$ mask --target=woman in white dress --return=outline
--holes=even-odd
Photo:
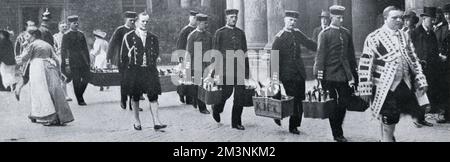
[[[108,43],[105,39],[105,38],[107,34],[104,32],[100,30],[94,30],[93,35],[94,33],[95,39],[93,46],[93,50],[91,51],[91,55],[94,59],[94,69],[97,70],[103,70],[107,68],[107,58],[106,60],[107,55]],[[103,91],[103,87],[100,87],[100,91]]]
[[[50,44],[40,39],[42,33],[35,27],[29,29],[26,34],[29,34],[29,46],[24,50],[20,56],[17,56],[16,61],[18,65],[30,66],[30,80],[31,112],[29,117],[32,122],[36,123],[41,123],[46,126],[61,126],[67,123],[74,121],[74,118],[65,97],[60,78],[61,74],[58,60],[53,48]]]

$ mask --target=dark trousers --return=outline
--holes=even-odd
[[[205,103],[199,99],[195,99],[196,101],[195,102],[199,109],[199,111],[202,111],[207,110],[207,107]]]
[[[382,122],[387,125],[391,125],[396,124],[400,121],[400,116],[402,113],[406,114],[410,114],[414,116],[416,116],[425,111],[419,110],[421,109],[418,104],[417,100],[412,90],[411,90],[407,87],[406,83],[402,82],[396,89],[395,91],[390,91],[387,96],[380,112],[382,116]]]
[[[74,90],[77,100],[79,103],[84,101],[83,95],[86,89],[88,84],[89,72],[89,71],[84,69],[74,68],[75,69],[71,69],[72,73],[73,82]]]
[[[305,98],[305,81],[303,80],[288,80],[286,81],[282,81],[284,87],[285,87],[287,95],[289,96],[293,96],[294,98],[294,114],[290,117],[289,122],[289,129],[294,129],[301,126],[302,119],[303,115],[303,111],[302,102]]]
[[[226,101],[230,98],[234,90],[234,98],[232,112],[232,126],[235,126],[242,125],[241,118],[241,117],[243,110],[243,106],[237,103],[240,103],[237,101],[242,94],[245,88],[245,86],[241,86],[225,85],[226,86],[221,86],[222,90],[223,90],[222,103],[218,104],[212,106],[213,114],[219,114],[223,112]]]
[[[121,96],[121,103],[126,106],[127,98],[128,100],[128,95],[126,94],[126,90],[124,84],[123,86],[124,78],[124,74],[122,70],[121,75],[122,77],[120,78],[122,78],[120,90]]]
[[[333,137],[340,137],[344,136],[342,126],[346,113],[346,109],[350,101],[349,101],[351,97],[352,91],[347,82],[324,81],[323,82],[322,80],[322,84],[324,89],[329,91],[330,93],[330,97],[335,99],[338,98],[336,101],[337,101],[336,106],[334,110],[331,114],[329,118],[330,125],[332,130]]]

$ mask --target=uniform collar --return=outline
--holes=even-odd
[[[143,30],[137,28],[136,30],[136,34],[140,37],[145,38],[147,37],[147,31],[143,31]]]
[[[225,27],[230,29],[234,29],[236,27],[234,27],[227,25]]]

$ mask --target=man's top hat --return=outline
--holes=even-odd
[[[435,7],[424,7],[423,12],[420,16],[422,16],[420,17],[426,16],[434,18],[436,18],[437,8]]]
[[[447,4],[443,6],[442,9],[443,13],[450,13],[450,4]]]

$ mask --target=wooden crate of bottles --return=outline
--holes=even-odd
[[[89,83],[95,86],[120,86],[121,84],[121,75],[117,69],[111,70],[105,70],[95,69],[91,69],[89,75]]]
[[[314,87],[314,91],[306,93],[306,97],[305,101],[302,102],[303,108],[303,114],[305,118],[322,119],[328,119],[333,111],[334,111],[336,105],[336,101],[330,97],[330,92],[328,91],[323,91],[323,89]]]
[[[258,116],[271,118],[276,119],[283,119],[285,118],[293,115],[294,102],[294,98],[289,96],[288,97],[284,97],[280,100],[269,97],[253,97],[253,102],[255,110],[255,114]]]

